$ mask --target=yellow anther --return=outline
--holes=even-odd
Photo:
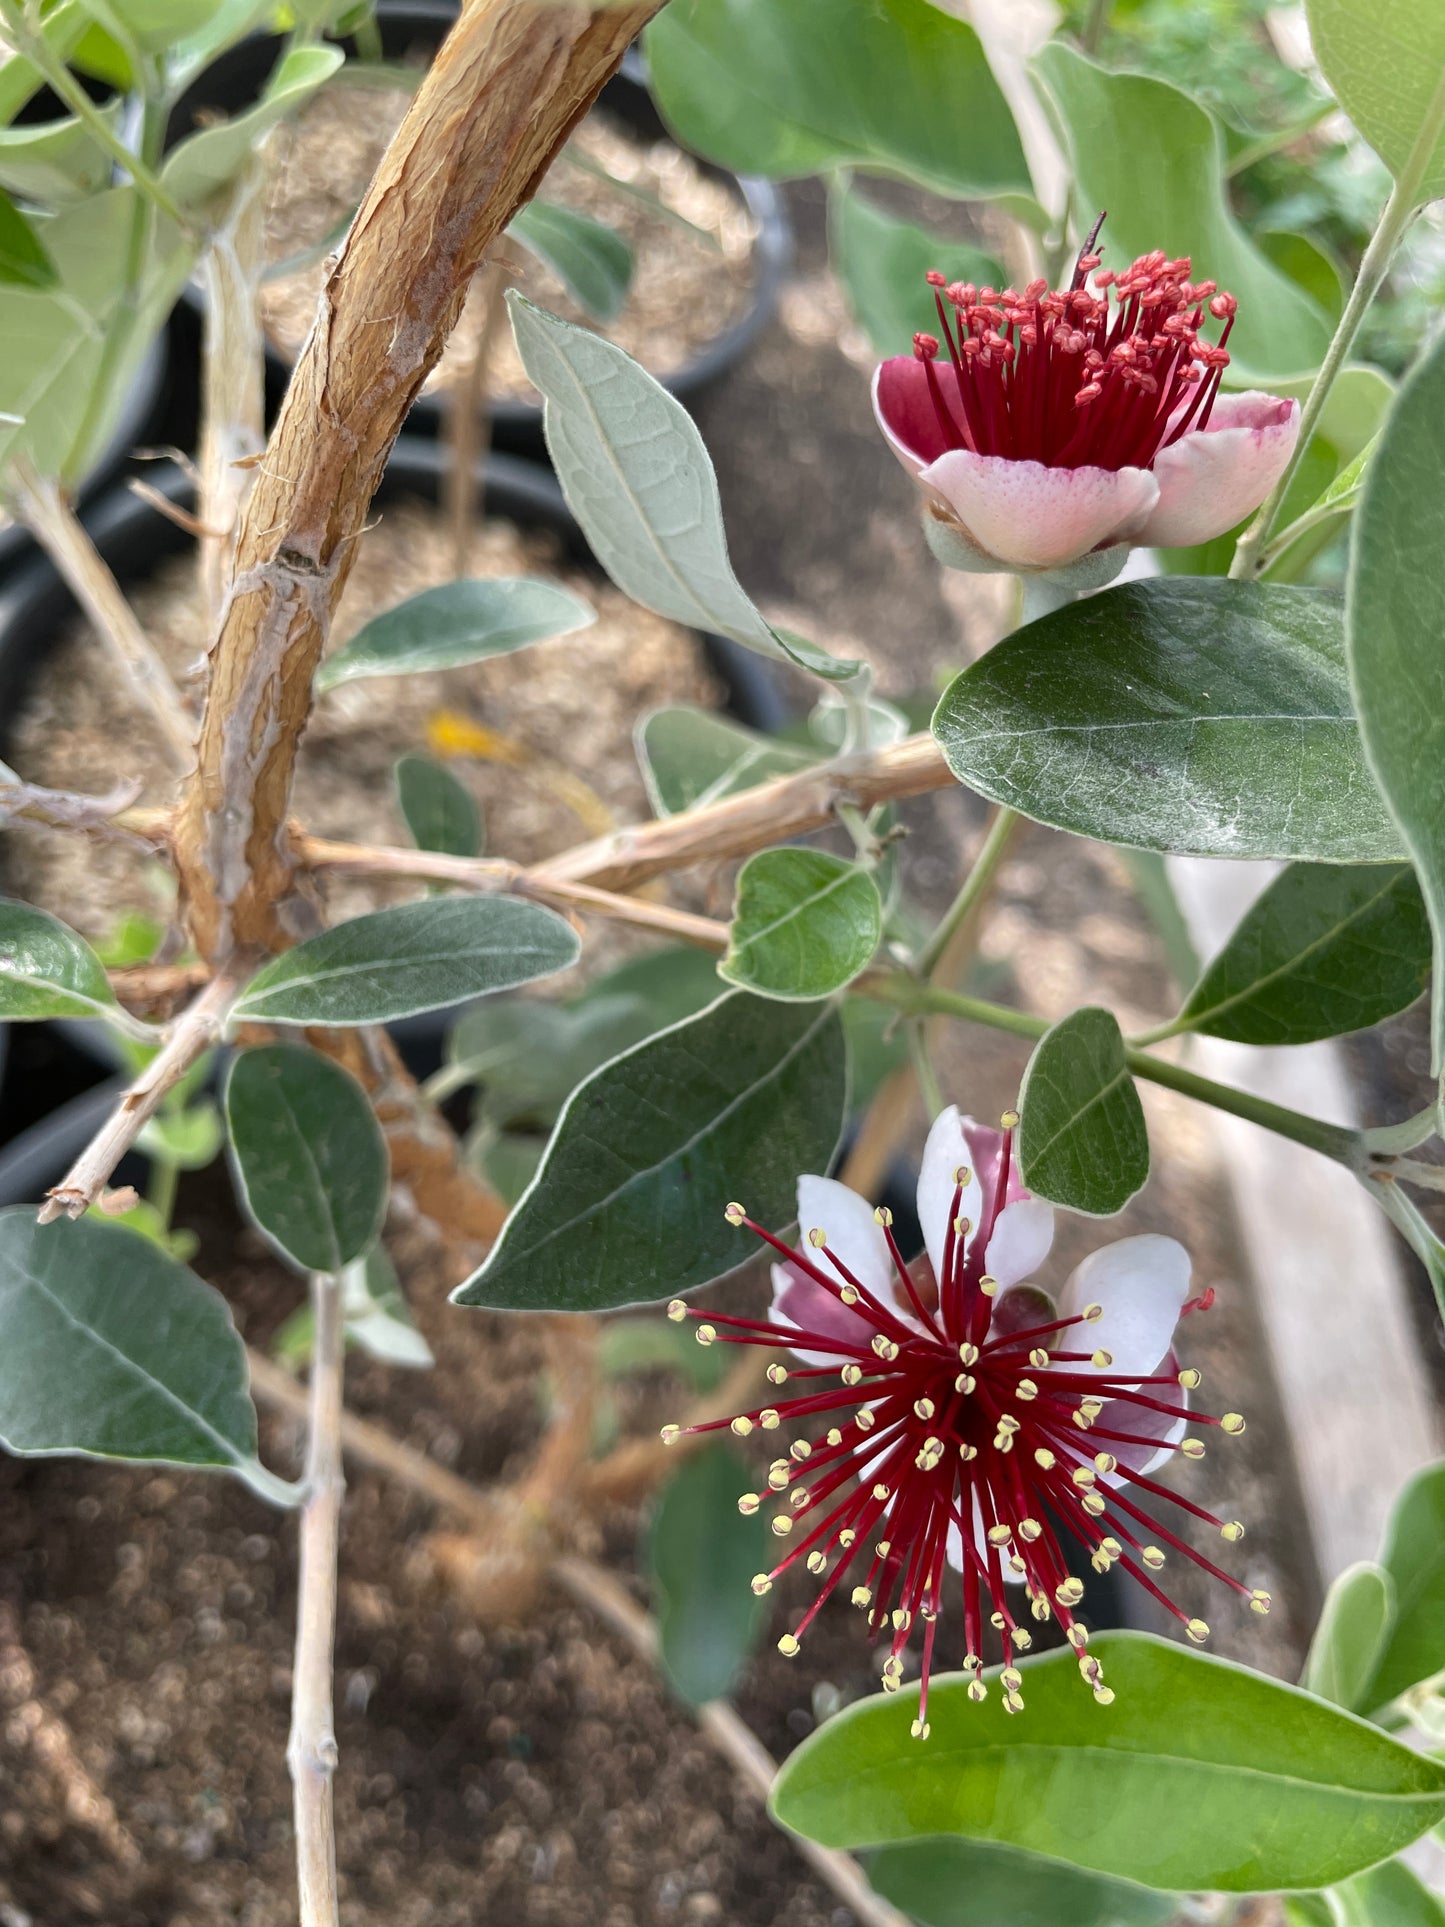
[[[1099,1517],[1105,1512],[1107,1503],[1103,1495],[1095,1491],[1090,1491],[1083,1494],[1080,1502],[1084,1510],[1092,1517]]]
[[[759,1423],[763,1429],[768,1431],[779,1428],[780,1420],[780,1413],[774,1408],[764,1408],[759,1415]]]
[[[1206,1449],[1202,1441],[1193,1437],[1187,1437],[1180,1441],[1178,1450],[1186,1457],[1192,1460],[1201,1460],[1205,1455]]]
[[[1044,1369],[1048,1367],[1050,1360],[1050,1355],[1044,1347],[1038,1346],[1030,1350],[1029,1357],[1029,1362],[1036,1369]]]
[[[1004,1631],[1006,1627],[1006,1622],[1002,1613],[995,1610],[990,1616],[990,1622],[994,1629],[1000,1632]]]
[[[1001,1428],[995,1435],[992,1441],[993,1447],[1001,1453],[1007,1453],[1013,1451],[1013,1436]]]
[[[681,1322],[687,1315],[687,1305],[680,1299],[672,1299],[667,1306],[667,1316],[673,1322]]]
[[[747,1215],[743,1206],[736,1202],[730,1202],[725,1209],[725,1218],[732,1226],[738,1226],[744,1222]]]
[[[1231,1436],[1238,1436],[1246,1430],[1246,1421],[1242,1415],[1231,1412],[1223,1415],[1220,1420],[1220,1428],[1227,1434]]]
[[[1026,1575],[1027,1569],[1024,1561],[1016,1552],[1009,1555],[1006,1562],[1008,1569],[1016,1578],[1023,1579]]]
[[[715,1341],[717,1336],[715,1327],[710,1324],[704,1323],[698,1326],[695,1333],[696,1341],[704,1347],[711,1346]]]
[[[1028,1543],[1036,1542],[1042,1535],[1043,1528],[1040,1522],[1030,1517],[1026,1517],[1019,1522],[1017,1530],[1019,1538]]]
[[[896,1608],[891,1615],[891,1622],[895,1631],[902,1631],[911,1627],[912,1619],[911,1613],[902,1608]]]
[[[1017,1399],[1027,1402],[1036,1399],[1038,1395],[1038,1386],[1033,1380],[1026,1378],[1021,1378],[1017,1383],[1015,1390]]]
[[[918,1468],[926,1471],[931,1470],[940,1462],[943,1455],[943,1444],[939,1439],[930,1437],[926,1440],[917,1455],[915,1462]]]
[[[800,1650],[800,1641],[791,1633],[782,1635],[777,1642],[777,1649],[784,1656],[790,1658],[797,1656]]]
[[[1035,1462],[1044,1470],[1051,1470],[1057,1462],[1055,1454],[1045,1446],[1035,1449],[1034,1456]]]
[[[856,1542],[857,1533],[853,1528],[845,1527],[838,1534],[839,1547],[845,1550],[851,1549]]]
[[[751,1493],[745,1493],[739,1497],[737,1503],[738,1511],[744,1516],[754,1516],[759,1509],[761,1501],[759,1494]]]
[[[1100,1548],[1091,1555],[1091,1565],[1093,1570],[1100,1574],[1104,1574],[1111,1570],[1114,1560],[1112,1555]]]
[[[901,1683],[900,1679],[891,1675],[885,1671],[882,1676],[881,1681],[883,1689],[886,1693],[893,1693],[899,1690]]]
[[[1272,1597],[1268,1591],[1263,1589],[1254,1589],[1251,1594],[1251,1609],[1257,1613],[1265,1616],[1269,1613],[1272,1603]]]
[[[855,1306],[859,1301],[859,1293],[856,1287],[846,1282],[839,1287],[839,1295],[842,1303],[850,1307]]]
[[[989,1544],[996,1547],[1000,1547],[1008,1544],[1012,1536],[1011,1528],[1006,1524],[998,1524],[989,1528],[986,1535]]]
[[[1198,1388],[1202,1381],[1202,1374],[1197,1368],[1184,1368],[1177,1374],[1178,1382],[1185,1390],[1193,1390]]]
[[[1103,1474],[1108,1475],[1116,1471],[1118,1462],[1114,1455],[1106,1451],[1101,1451],[1095,1455],[1094,1463],[1098,1471]]]
[[[815,1550],[809,1554],[806,1562],[809,1572],[816,1576],[822,1573],[826,1566],[826,1557],[822,1550]]]
[[[1071,1609],[1081,1601],[1084,1595],[1084,1584],[1076,1578],[1070,1577],[1062,1581],[1054,1590],[1054,1599],[1061,1605]]]
[[[880,1502],[887,1500],[890,1495],[890,1489],[887,1484],[880,1481],[874,1484],[872,1488],[872,1497]]]
[[[1018,1692],[1006,1694],[1003,1701],[1004,1710],[1011,1715],[1024,1711],[1024,1702],[1022,1697]]]
[[[925,1396],[916,1400],[913,1408],[918,1418],[925,1421],[931,1419],[935,1413],[935,1406],[933,1401]]]
[[[1093,1696],[1097,1704],[1107,1707],[1115,1701],[1115,1694],[1113,1689],[1103,1684],[1097,1684],[1093,1690]]]
[[[1103,1409],[1103,1401],[1095,1397],[1090,1396],[1082,1400],[1079,1409],[1091,1422],[1099,1416]]]
[[[1032,1645],[1032,1637],[1025,1627],[1015,1625],[1010,1632],[1011,1640],[1015,1647],[1022,1651],[1028,1651]]]
[[[871,1342],[871,1348],[878,1357],[886,1362],[891,1362],[898,1357],[898,1345],[881,1334],[875,1334]]]
[[[660,1435],[661,1441],[668,1446],[674,1444],[681,1435],[682,1428],[676,1424],[666,1424],[661,1428]]]
[[[874,1212],[875,1220],[880,1226],[886,1229],[891,1227],[893,1222],[893,1214],[887,1206],[879,1205]]]
[[[774,1461],[769,1470],[768,1481],[770,1488],[774,1491],[780,1491],[786,1487],[792,1475],[789,1462],[785,1460]]]
[[[1103,1305],[1098,1302],[1092,1302],[1085,1307],[1081,1315],[1083,1320],[1087,1322],[1094,1322],[1103,1316]]]
[[[958,1349],[960,1361],[966,1366],[971,1367],[977,1364],[980,1356],[980,1349],[977,1345],[970,1342],[961,1343]]]
[[[754,1429],[753,1420],[745,1415],[740,1415],[732,1420],[730,1429],[737,1437],[744,1438],[750,1435]]]
[[[998,1430],[1012,1434],[1020,1430],[1021,1422],[1014,1416],[1004,1412],[998,1419]]]
[[[875,1549],[878,1559],[886,1559],[891,1549],[891,1541],[886,1538],[878,1540]]]
[[[842,1431],[836,1427],[831,1427],[826,1434],[826,1443],[831,1447],[838,1447],[842,1442]]]
[[[1009,1109],[1003,1112],[1000,1119],[1001,1127],[1007,1131],[1016,1128],[1019,1122],[1019,1115],[1017,1111]]]
[[[920,1740],[927,1740],[930,1734],[930,1724],[916,1717],[912,1722],[910,1730],[912,1739]]]
[[[1101,1542],[1102,1547],[1114,1557],[1120,1556],[1122,1552],[1122,1547],[1118,1539],[1111,1536],[1105,1536]]]
[[[856,1364],[850,1363],[842,1367],[840,1374],[843,1383],[849,1387],[856,1386],[862,1379],[862,1368]]]
[[[1166,1562],[1166,1556],[1160,1548],[1151,1545],[1142,1548],[1139,1555],[1143,1564],[1151,1570],[1159,1570],[1163,1568]]]
[[[987,1687],[981,1679],[974,1679],[969,1684],[966,1690],[969,1698],[977,1703],[983,1702],[987,1697]]]
[[[972,1229],[972,1220],[965,1215],[960,1214],[954,1221],[954,1230],[957,1237],[962,1240],[967,1238]]]
[[[1078,1651],[1084,1650],[1088,1641],[1088,1633],[1086,1627],[1075,1621],[1068,1629],[1066,1637],[1071,1645]]]
[[[772,1579],[766,1574],[756,1574],[751,1581],[751,1589],[754,1595],[761,1597],[769,1592],[772,1588]]]
[[[825,1247],[827,1242],[826,1233],[822,1227],[814,1227],[807,1232],[807,1240],[808,1244],[817,1250]]]
[[[854,1588],[851,1594],[851,1603],[857,1608],[867,1608],[871,1603],[872,1595],[868,1586],[860,1585]]]
[[[1237,1543],[1245,1537],[1245,1528],[1241,1521],[1226,1521],[1220,1527],[1221,1536],[1228,1542]]]
[[[769,1382],[776,1386],[780,1386],[788,1381],[788,1373],[786,1368],[779,1363],[775,1362],[767,1366],[766,1375]]]
[[[1031,1612],[1034,1619],[1039,1622],[1047,1622],[1051,1616],[1051,1606],[1047,1597],[1042,1594],[1038,1594],[1031,1600]]]
[[[1091,1363],[1097,1368],[1103,1370],[1113,1364],[1113,1354],[1101,1348],[1092,1353]]]
[[[813,1449],[810,1443],[804,1440],[797,1440],[790,1446],[790,1457],[795,1461],[800,1462],[804,1461],[810,1457]]]
[[[1006,1664],[1001,1670],[1000,1679],[1003,1686],[1012,1692],[1017,1692],[1022,1685],[1023,1677],[1019,1669]]]
[[[955,1390],[964,1395],[970,1395],[976,1388],[976,1380],[973,1375],[965,1372],[958,1375],[955,1380]]]
[[[775,1536],[785,1537],[791,1532],[793,1525],[793,1520],[788,1514],[774,1515],[771,1524],[771,1528]]]
[[[979,1278],[979,1288],[982,1295],[991,1299],[996,1295],[999,1289],[999,1281],[989,1274],[985,1274]]]
[[[1081,1488],[1087,1488],[1092,1486],[1095,1482],[1096,1475],[1093,1466],[1082,1464],[1074,1468],[1071,1474],[1072,1483]]]
[[[798,1486],[789,1495],[789,1503],[795,1513],[807,1507],[811,1502],[811,1496],[806,1487]]]
[[[857,1412],[854,1422],[859,1430],[865,1433],[872,1430],[876,1423],[876,1414],[870,1407],[864,1407]]]
[[[966,1187],[971,1181],[971,1169],[965,1165],[961,1165],[954,1170],[954,1183],[961,1187]]]
[[[1082,1405],[1071,1413],[1071,1420],[1079,1429],[1086,1430],[1092,1426],[1093,1420]]]
[[[1209,1637],[1209,1628],[1207,1623],[1196,1617],[1188,1621],[1185,1628],[1187,1636],[1196,1644],[1203,1644]]]
[[[965,1672],[977,1675],[981,1671],[983,1662],[980,1656],[971,1652],[965,1654],[962,1664]]]
[[[978,1457],[977,1447],[967,1442],[960,1442],[958,1450],[960,1459],[966,1463]]]

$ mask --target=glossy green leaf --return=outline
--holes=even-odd
[[[1394,1581],[1385,1569],[1369,1562],[1358,1562],[1339,1574],[1330,1587],[1309,1649],[1301,1683],[1309,1691],[1350,1711],[1366,1710],[1370,1684],[1379,1669],[1395,1618]]]
[[[1286,230],[1256,230],[1253,238],[1260,251],[1310,298],[1323,312],[1332,327],[1337,325],[1343,311],[1346,293],[1345,278],[1339,261],[1308,235]]]
[[[33,1020],[57,1017],[115,1017],[116,1001],[102,963],[85,940],[51,915],[17,900],[0,898],[0,1019]]]
[[[716,477],[700,434],[683,406],[621,349],[590,331],[550,315],[513,291],[507,296],[517,343],[527,374],[543,396],[547,446],[567,500],[597,558],[619,588],[658,613],[685,624],[718,632],[764,655],[786,658],[829,678],[850,677],[858,668],[790,635],[786,641],[769,626],[736,580],[728,557]]]
[[[1435,1069],[1445,1062],[1445,652],[1441,611],[1445,604],[1445,458],[1439,426],[1445,419],[1445,337],[1440,337],[1403,384],[1370,464],[1355,518],[1345,617],[1351,684],[1366,754],[1405,839],[1430,913],[1435,945],[1432,1022]]]
[[[1445,71],[1445,13],[1436,0],[1391,0],[1385,8],[1363,0],[1306,0],[1312,50],[1336,99],[1394,174],[1400,175],[1431,109],[1432,98]],[[1445,135],[1439,135],[1417,196],[1422,202],[1445,195]]]
[[[0,129],[0,187],[26,201],[51,209],[79,201],[109,185],[115,163],[78,116],[42,123],[22,123]],[[118,99],[99,110],[113,133],[119,133],[124,104]],[[54,286],[53,267],[50,279],[30,281],[30,286]]]
[[[930,269],[942,272],[950,280],[1002,287],[1007,279],[999,263],[981,250],[954,240],[945,240],[914,223],[888,213],[854,189],[835,181],[830,188],[830,254],[854,315],[880,357],[909,353],[914,332],[939,333],[934,294],[923,278]]]
[[[648,1539],[648,1560],[657,1594],[656,1612],[660,1658],[667,1681],[682,1700],[697,1707],[729,1693],[767,1621],[767,1603],[753,1594],[748,1581],[771,1563],[763,1514],[742,1518],[736,1506],[739,1493],[750,1489],[755,1477],[746,1461],[726,1445],[712,1445],[681,1463],[658,1497]]]
[[[147,1238],[90,1216],[39,1226],[32,1205],[0,1211],[0,1320],[6,1335],[0,1354],[0,1442],[22,1456],[69,1454],[231,1469],[263,1486],[268,1480],[256,1460],[256,1420],[248,1390],[244,1349],[224,1299]]]
[[[1392,1511],[1379,1561],[1394,1585],[1395,1615],[1387,1645],[1360,1701],[1374,1710],[1415,1685],[1445,1670],[1445,1462],[1438,1462],[1415,1475],[1403,1489]]]
[[[674,0],[647,28],[644,42],[653,88],[663,114],[683,144],[734,170],[791,178],[849,164],[901,175],[945,195],[966,198],[1031,195],[1032,188],[1018,133],[975,31],[962,20],[921,0]]]
[[[621,235],[605,224],[559,204],[535,200],[522,207],[510,222],[508,233],[520,241],[554,271],[580,306],[597,321],[606,324],[616,319],[628,299],[634,267],[631,250]]]
[[[243,1207],[277,1249],[301,1269],[336,1274],[367,1251],[380,1231],[388,1190],[388,1159],[380,1127],[366,1094],[349,1074],[314,1050],[276,1043],[241,1052],[234,1057],[224,1092],[233,1166]]]
[[[451,669],[511,652],[532,643],[578,632],[595,622],[595,610],[560,586],[545,580],[522,577],[459,579],[420,593],[369,621],[344,647],[325,659],[317,671],[316,686],[319,692],[358,678]]]
[[[162,184],[182,208],[199,207],[239,175],[271,128],[297,111],[343,65],[343,50],[332,46],[295,46],[282,57],[256,105],[215,126],[203,128],[178,143],[169,153],[161,173]]]
[[[1038,54],[1034,64],[1057,111],[1073,164],[1076,206],[1090,212],[1108,210],[1103,236],[1107,262],[1117,270],[1153,249],[1191,257],[1196,275],[1212,278],[1239,298],[1239,309],[1229,342],[1231,381],[1237,385],[1319,366],[1331,333],[1325,312],[1252,243],[1231,213],[1224,193],[1220,135],[1209,115],[1187,95],[1165,81],[1139,74],[1106,71],[1058,40]]]
[[[347,1340],[385,1364],[413,1369],[430,1368],[436,1362],[428,1344],[418,1331],[394,1266],[381,1243],[376,1241],[363,1257],[345,1267],[342,1276],[344,1317]]]
[[[856,864],[825,851],[798,846],[762,851],[750,858],[739,873],[729,950],[717,967],[722,978],[769,998],[807,1000],[829,996],[853,980],[870,963],[882,936],[882,905],[873,878]]]
[[[1445,1906],[1403,1861],[1394,1858],[1333,1890],[1339,1911],[1332,1919],[1332,1927],[1445,1927]]]
[[[1033,818],[1103,841],[1183,853],[1354,862],[1398,860],[1404,851],[1365,762],[1345,676],[1340,605],[1323,591],[1200,578],[1165,578],[1116,586],[1016,631],[953,681],[935,712],[933,731],[959,781]]]
[[[564,919],[539,905],[509,897],[454,896],[396,906],[356,918],[313,937],[271,961],[253,978],[234,1008],[234,1020],[329,1026],[348,1026],[389,1021],[522,984],[571,967],[581,950],[576,933]]]
[[[392,769],[399,810],[418,849],[471,858],[479,855],[482,844],[481,809],[466,786],[445,766],[427,757],[415,754],[400,757]]]
[[[930,1690],[928,1743],[909,1737],[918,1702],[917,1686],[850,1706],[802,1744],[781,1767],[771,1805],[781,1823],[829,1847],[852,1848],[945,1833],[1056,1855],[1086,1869],[1169,1891],[1256,1892],[1330,1885],[1399,1850],[1445,1816],[1445,1769],[1355,1718],[1261,1674],[1150,1636],[1114,1632],[1090,1640],[1116,1701],[1101,1709],[1080,1682],[1074,1653],[1066,1649],[1021,1663],[1026,1713],[1010,1717],[995,1684],[982,1705],[968,1700],[962,1674],[935,1681]]]
[[[1139,1886],[1080,1871],[1064,1862],[985,1841],[945,1836],[886,1847],[871,1857],[867,1870],[871,1886],[922,1927],[1063,1927],[1159,1927],[1174,1917],[1177,1899]]]
[[[1103,1217],[1119,1212],[1149,1176],[1149,1148],[1145,1121],[1117,1020],[1107,1011],[1089,1005],[1055,1024],[1035,1046],[1020,1091],[1019,1153],[1023,1180],[1032,1192],[1076,1211]]]
[[[537,1175],[483,1265],[453,1296],[458,1303],[519,1309],[594,1310],[656,1300],[707,1282],[752,1258],[757,1242],[725,1221],[726,1204],[740,1198],[758,1221],[774,1229],[792,1222],[797,1174],[828,1169],[841,1131],[847,1098],[846,1056],[840,1020],[829,1007],[791,1005],[734,994],[628,1051],[595,1073],[568,1099]]]
[[[806,748],[762,734],[714,713],[683,704],[653,710],[640,717],[635,730],[636,751],[651,805],[658,816],[665,816],[722,799],[778,776],[790,774],[817,763],[819,756]]]
[[[1422,993],[1429,975],[1431,948],[1429,924],[1419,887],[1408,864],[1344,866],[1293,864],[1276,877],[1247,912],[1195,985],[1180,1015],[1193,1030],[1258,1045],[1294,1045],[1364,1029],[1409,1006]]]

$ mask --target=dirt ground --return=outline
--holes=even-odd
[[[597,1927],[848,1927],[851,1917],[774,1829],[651,1672],[577,1608],[548,1594],[506,1630],[485,1629],[438,1582],[422,1548],[435,1519],[423,1503],[369,1472],[353,1473],[344,1512],[337,1659],[337,1818],[346,1927],[442,1927],[475,1921]],[[0,1926],[275,1927],[294,1918],[286,1744],[295,1581],[295,1531],[233,1481],[77,1462],[0,1462]],[[781,321],[701,412],[718,466],[736,569],[767,606],[840,649],[870,654],[886,693],[930,692],[1005,620],[998,584],[982,577],[946,584],[922,547],[910,486],[873,430],[864,381],[822,277],[821,201],[805,187],[792,193],[804,246]],[[1179,1100],[1147,1092],[1156,1172],[1120,1221],[1064,1226],[1053,1280],[1095,1244],[1147,1228],[1179,1235],[1219,1300],[1186,1334],[1212,1408],[1244,1410],[1250,1429],[1178,1474],[1198,1500],[1246,1521],[1249,1537],[1224,1561],[1278,1602],[1265,1622],[1169,1563],[1183,1605],[1215,1626],[1215,1649],[1293,1678],[1316,1601],[1291,1462],[1206,1121]],[[1030,830],[1004,866],[978,969],[987,992],[1049,1014],[1095,999],[1139,1024],[1171,1008],[1163,953],[1116,854]],[[408,1375],[358,1360],[348,1368],[348,1401],[441,1462],[479,1483],[516,1474],[542,1426],[542,1343],[536,1322],[457,1312],[434,1252],[412,1236],[396,1252],[438,1370]],[[765,1642],[736,1696],[743,1714],[776,1755],[811,1730],[819,1709],[873,1690],[874,1668],[849,1608],[836,1606],[790,1665]],[[215,1172],[186,1188],[179,1218],[203,1236],[197,1268],[226,1291],[248,1341],[264,1347],[300,1289],[237,1224]],[[905,861],[913,891],[932,908],[946,900],[980,834],[982,808],[958,790],[908,806]],[[947,1094],[985,1118],[1013,1101],[1027,1052],[1015,1041],[956,1027],[942,1042]],[[617,1568],[636,1590],[637,1511],[618,1506],[585,1534],[585,1549]],[[642,1430],[675,1413],[679,1388],[654,1380],[634,1393],[623,1416]],[[288,1473],[300,1463],[295,1427],[267,1419],[263,1456]],[[773,1639],[806,1595],[807,1579],[775,1589]]]

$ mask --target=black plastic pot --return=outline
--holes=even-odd
[[[758,226],[754,249],[755,276],[750,303],[738,319],[683,367],[658,376],[668,390],[686,403],[711,388],[744,356],[772,316],[793,255],[792,230],[779,189],[763,177],[739,176],[701,162],[715,176],[731,183]],[[255,99],[275,62],[280,42],[258,35],[229,52],[195,83],[174,110],[168,135],[173,140],[184,136],[207,110],[233,111]],[[438,44],[456,17],[456,6],[443,0],[379,0],[376,17],[386,57],[399,57],[420,44]],[[600,104],[647,139],[667,139],[667,131],[651,99],[642,58],[633,50],[600,95]],[[497,449],[544,456],[541,406],[525,400],[498,399],[490,410],[491,438]],[[446,419],[447,404],[437,396],[423,393],[412,407],[406,432],[419,436],[438,436]],[[202,297],[193,285],[183,298],[191,311],[190,327],[182,323],[176,350],[195,354]],[[268,401],[278,403],[290,378],[290,363],[267,348]]]

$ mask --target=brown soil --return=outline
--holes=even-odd
[[[604,332],[653,372],[665,376],[684,366],[742,315],[751,295],[753,222],[737,192],[666,140],[647,142],[601,108],[589,115],[548,173],[538,196],[605,224],[627,241],[635,267],[626,303]],[[325,89],[279,137],[266,225],[266,259],[279,264],[315,250],[348,219],[411,98],[398,88],[350,85]],[[261,305],[268,333],[279,354],[294,359],[310,329],[325,271],[321,260],[265,283]],[[597,325],[574,301],[561,280],[516,240],[506,246],[507,281],[542,306],[582,325]],[[426,392],[443,394],[467,376],[481,339],[486,305],[478,283]],[[486,388],[493,397],[537,400],[505,327],[493,346]],[[698,233],[679,225],[626,189],[651,198]]]

